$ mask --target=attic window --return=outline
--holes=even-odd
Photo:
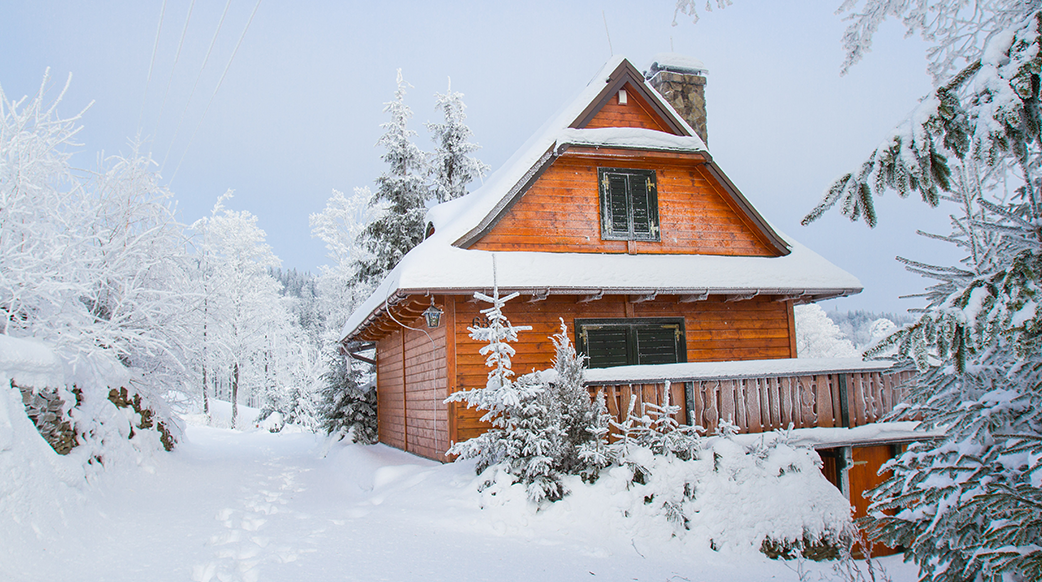
[[[606,240],[629,240],[656,241],[660,240],[655,172],[651,170],[604,168],[598,168],[601,210],[602,238]]]
[[[580,352],[587,355],[589,368],[601,368],[628,365],[679,363],[686,361],[686,345],[683,318],[654,318],[618,319],[579,319],[575,321],[577,347]]]

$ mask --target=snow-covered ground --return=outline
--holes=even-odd
[[[273,434],[262,430],[244,432],[189,424],[184,442],[172,453],[159,455],[145,468],[122,468],[104,472],[85,494],[69,501],[53,522],[33,535],[0,532],[0,580],[266,581],[291,580],[575,580],[726,581],[798,580],[801,567],[806,579],[840,579],[829,564],[772,561],[757,553],[715,552],[669,538],[664,529],[624,519],[609,508],[596,506],[603,497],[578,493],[541,511],[519,500],[482,504],[471,464],[438,464],[382,445],[370,446],[336,444],[306,432]],[[894,581],[915,580],[915,570],[895,557],[882,560]]]

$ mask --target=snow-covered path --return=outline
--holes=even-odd
[[[0,550],[0,580],[288,581],[293,580],[652,580],[797,580],[796,565],[769,560],[757,554],[739,555],[688,548],[679,541],[623,527],[608,509],[584,506],[584,499],[568,498],[539,513],[522,503],[506,503],[480,509],[472,469],[466,465],[440,465],[384,446],[332,445],[313,435],[234,431],[192,426],[185,441],[174,453],[159,456],[150,470],[110,471],[50,532],[42,531],[38,540],[7,540],[7,551]],[[914,571],[890,559],[886,565],[896,580],[914,579]]]

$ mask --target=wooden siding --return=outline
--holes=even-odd
[[[416,329],[395,331],[378,343],[377,376],[377,393],[380,442],[435,460],[444,461],[449,444],[449,421],[448,408],[444,401],[448,394],[447,371],[446,326],[427,331],[421,319],[408,324]]]
[[[617,93],[611,97],[583,128],[627,127],[649,129],[672,133],[666,123],[656,114],[645,99],[635,90],[631,84],[626,83],[624,87],[627,93],[627,105],[620,104]]]
[[[775,252],[759,229],[754,226],[706,169],[701,160],[677,158],[650,159],[641,157],[642,152],[628,152],[633,155],[622,160],[604,154],[574,153],[570,150],[554,162],[484,236],[470,247],[479,250],[656,254],[698,254],[744,256],[775,256]],[[601,240],[600,204],[597,167],[617,167],[656,170],[660,242]]]
[[[777,302],[768,297],[757,297],[750,300],[729,302],[720,296],[690,303],[679,303],[676,297],[662,296],[653,301],[631,304],[623,296],[609,296],[587,303],[579,303],[575,296],[552,296],[542,301],[530,302],[523,295],[506,305],[505,314],[514,325],[530,325],[533,329],[520,334],[518,342],[512,344],[517,353],[512,359],[512,369],[518,375],[552,366],[554,347],[548,336],[558,332],[563,318],[574,342],[575,318],[684,317],[686,332],[686,353],[688,362],[788,358],[791,354],[789,320],[790,302]],[[488,371],[484,358],[477,352],[483,345],[471,339],[467,329],[486,305],[473,302],[464,297],[457,297],[455,305],[455,389],[468,389],[484,387]],[[456,439],[463,440],[476,436],[487,429],[476,410],[459,407],[456,417]]]
[[[402,335],[401,331],[395,331],[377,343],[377,385],[378,429],[379,441],[402,450],[406,446],[404,425],[405,421]]]

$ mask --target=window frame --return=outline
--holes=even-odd
[[[652,242],[661,242],[661,237],[657,192],[657,179],[656,170],[598,167],[598,185],[602,240],[628,240]],[[625,184],[623,193],[627,218],[626,229],[618,228],[613,219],[613,201],[612,180],[621,180]],[[634,202],[640,196],[646,196],[646,218],[637,217],[638,209]],[[647,223],[647,232],[638,231],[638,223]],[[640,184],[645,185],[644,193],[635,189]]]
[[[626,329],[626,363],[601,366],[595,368],[607,368],[625,365],[652,365],[641,363],[641,356],[637,329],[644,328],[675,326],[675,343],[676,363],[683,363],[687,361],[687,340],[685,322],[685,317],[653,317],[651,318],[578,318],[574,320],[575,345],[578,352],[584,355],[588,365],[592,368],[592,359],[589,353],[588,330],[591,326],[599,328],[610,327]]]

